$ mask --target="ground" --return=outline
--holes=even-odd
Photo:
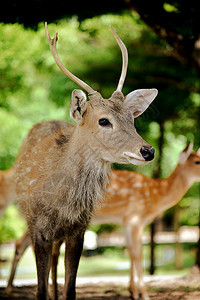
[[[127,289],[122,286],[117,287],[114,285],[104,284],[104,286],[98,285],[89,285],[77,288],[77,300],[89,299],[90,300],[126,300],[131,299]],[[161,288],[156,291],[150,290],[149,295],[152,300],[199,300],[200,298],[200,291],[190,291],[180,288],[175,290],[170,288],[164,289]],[[7,299],[33,300],[35,292],[35,286],[25,286],[21,287],[16,287],[13,289],[13,293],[11,297],[6,296],[4,289],[0,288],[0,299],[2,300]],[[61,297],[62,290],[60,285],[59,289]]]
[[[151,281],[147,283],[150,299],[151,300],[200,300],[200,272],[195,266],[189,275],[184,277],[168,280],[162,281],[164,280]],[[104,282],[100,282],[96,284],[89,283],[82,285],[77,285],[77,300],[82,300],[86,299],[93,300],[126,300],[131,299],[126,285],[118,282],[114,283]],[[0,288],[0,300],[9,299],[31,300],[34,299],[36,285],[28,285],[30,286],[14,287],[13,289],[12,296],[8,297],[5,292],[5,288]],[[62,290],[62,285],[59,285],[59,295],[61,300]]]

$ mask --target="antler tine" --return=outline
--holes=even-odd
[[[121,92],[125,79],[127,71],[128,61],[128,52],[126,47],[122,41],[113,29],[111,25],[110,27],[111,31],[113,34],[121,50],[122,54],[122,59],[123,61],[121,74],[118,85],[116,91],[120,91]]]
[[[80,79],[74,75],[67,69],[65,68],[60,59],[57,53],[56,46],[56,45],[58,38],[58,32],[56,32],[53,39],[52,40],[50,36],[48,30],[47,22],[45,22],[45,29],[46,35],[50,48],[52,55],[53,56],[56,63],[63,73],[76,83],[87,92],[90,94],[94,93],[95,91],[88,85]]]

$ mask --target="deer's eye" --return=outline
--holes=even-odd
[[[104,118],[103,118],[99,120],[99,125],[103,127],[112,127],[112,125],[108,119]]]
[[[195,164],[200,164],[200,161],[195,161]]]

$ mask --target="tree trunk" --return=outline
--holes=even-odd
[[[199,185],[199,239],[197,245],[197,253],[196,260],[196,264],[199,268],[200,270],[200,182]],[[200,109],[199,107],[198,118],[198,128],[200,128]],[[199,133],[198,141],[200,141],[200,135]]]
[[[176,235],[175,248],[175,263],[176,269],[181,269],[182,265],[182,247],[180,242],[179,241],[179,237],[180,219],[180,215],[181,209],[178,203],[175,207],[174,218],[174,230]]]
[[[155,272],[155,241],[154,243],[155,231],[156,224],[155,220],[152,224],[151,222],[150,229],[150,265],[149,272],[152,276]]]
[[[156,231],[156,219],[150,226],[150,266],[149,271],[151,275],[153,275],[155,271],[155,244],[154,239]],[[158,146],[159,152],[157,168],[154,172],[154,178],[160,178],[162,174],[161,164],[162,160],[163,153],[164,137],[164,122],[161,122],[160,125],[160,136],[158,142]]]
[[[199,239],[197,245],[197,253],[196,260],[196,264],[199,268],[200,270],[200,215],[199,218]],[[200,187],[200,184],[199,185]]]

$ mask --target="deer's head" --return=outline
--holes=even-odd
[[[191,184],[197,181],[199,181],[200,183],[200,147],[196,152],[192,152],[193,148],[193,142],[190,142],[179,156],[179,164],[182,168],[184,173],[188,174],[187,175],[187,176],[191,182]]]
[[[58,39],[57,31],[51,40],[46,23],[45,22],[46,35],[50,46],[51,52],[57,64],[62,71],[88,93],[89,102],[85,93],[81,90],[73,90],[70,105],[70,117],[76,122],[81,137],[86,141],[87,145],[92,147],[98,157],[106,161],[122,163],[132,163],[138,165],[143,165],[154,158],[154,148],[146,142],[138,135],[134,126],[134,119],[143,113],[158,94],[157,89],[142,89],[133,91],[126,96],[121,92],[126,75],[128,62],[128,54],[125,45],[111,27],[112,33],[117,41],[122,53],[123,62],[121,74],[117,88],[109,99],[104,99],[99,92],[95,91],[91,87],[71,73],[69,70],[64,67],[56,51],[56,43]]]

